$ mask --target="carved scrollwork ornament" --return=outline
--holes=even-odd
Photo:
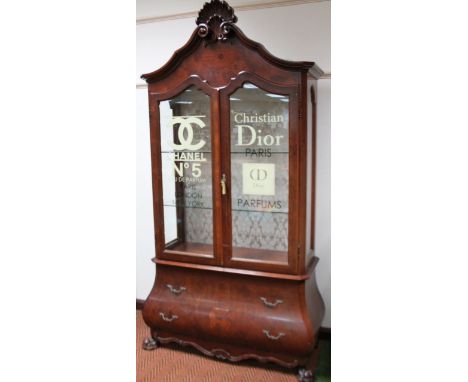
[[[205,3],[203,7],[199,12],[196,22],[198,26],[198,35],[202,38],[207,38],[207,40],[216,41],[226,41],[231,30],[233,24],[237,22],[237,17],[234,13],[233,8],[228,5],[228,3],[222,0],[211,0],[211,2]]]
[[[198,35],[202,38],[203,38],[207,37],[209,32],[209,28],[207,24],[200,24],[198,27]]]

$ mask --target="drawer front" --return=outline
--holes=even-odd
[[[244,344],[250,343],[263,350],[299,353],[301,349],[308,348],[308,336],[301,312],[298,289],[296,284],[265,279],[255,279],[248,283],[233,282],[233,287],[239,295],[238,306],[238,321],[243,323],[244,333],[242,340]]]
[[[145,305],[145,316],[150,316],[152,326],[165,332],[203,338],[208,338],[225,343],[266,351],[300,354],[309,346],[307,333],[300,307],[298,284],[294,282],[206,271],[197,271],[171,267],[158,272],[156,292],[151,294],[151,301]]]

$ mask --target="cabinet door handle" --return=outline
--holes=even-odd
[[[185,287],[181,287],[178,289],[174,287],[170,284],[166,284],[166,286],[173,294],[178,295],[179,295],[187,289]]]
[[[264,297],[260,297],[260,299],[263,303],[266,306],[271,308],[275,307],[280,304],[283,303],[283,300],[278,299],[274,302],[270,302]]]
[[[221,191],[222,195],[225,195],[227,192],[226,179],[226,175],[224,174],[222,174],[221,181],[220,180],[221,184]]]
[[[167,322],[171,322],[176,319],[179,317],[176,315],[171,315],[171,317],[166,317],[164,313],[160,312],[159,314],[163,320]]]
[[[266,337],[272,340],[278,340],[282,337],[286,335],[285,334],[281,332],[276,336],[271,335],[268,330],[263,329],[263,333],[267,336]]]

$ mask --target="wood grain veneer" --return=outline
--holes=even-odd
[[[156,278],[154,286],[144,305],[143,316],[152,333],[143,346],[147,349],[155,349],[161,344],[173,342],[194,347],[205,354],[234,362],[251,358],[263,362],[273,362],[286,367],[299,367],[299,381],[313,381],[318,351],[318,336],[325,309],[315,278],[315,270],[318,260],[313,251],[314,233],[306,231],[306,214],[314,214],[315,192],[316,107],[314,94],[313,116],[307,115],[307,79],[318,79],[323,73],[314,62],[295,62],[280,59],[270,54],[262,45],[247,38],[235,24],[237,19],[232,8],[223,1],[213,0],[200,11],[196,28],[189,40],[162,68],[142,76],[148,84],[156,257]],[[288,164],[289,171],[287,251],[278,251],[233,247],[231,197],[229,186],[231,177],[230,106],[229,97],[246,82],[251,83],[266,92],[288,96],[289,125]],[[210,98],[211,154],[212,168],[213,244],[187,243],[183,232],[178,232],[178,238],[165,246],[160,121],[159,107],[161,102],[172,99],[189,87],[200,90]],[[312,210],[306,210],[307,177],[312,177]],[[314,149],[312,174],[307,171],[306,159],[308,149]],[[226,194],[221,193],[221,174],[226,176],[228,186]],[[313,118],[311,137],[307,130],[307,118]],[[305,248],[308,236],[312,242],[312,248]],[[181,212],[177,211],[178,220],[185,218]],[[312,228],[316,225],[312,215]]]

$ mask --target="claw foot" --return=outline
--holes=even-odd
[[[145,338],[143,344],[143,349],[146,350],[153,350],[158,348],[158,344],[156,340],[151,337],[147,338]]]
[[[301,382],[312,382],[315,380],[313,372],[304,368],[300,368],[298,372],[298,381]]]

